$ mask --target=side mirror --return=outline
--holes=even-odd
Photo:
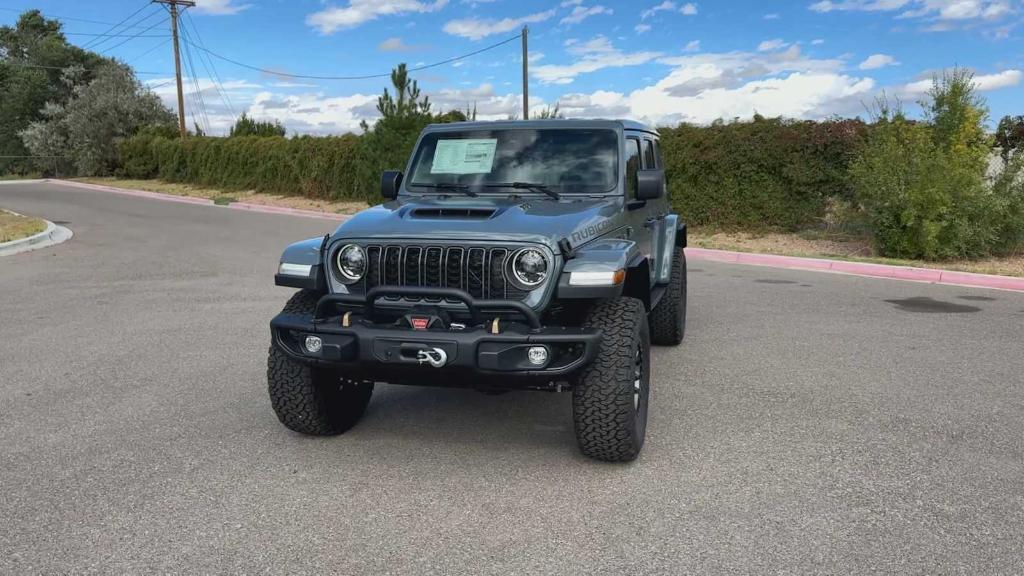
[[[381,193],[384,198],[390,200],[397,198],[404,176],[401,171],[386,171],[382,173],[381,182]]]
[[[664,197],[666,192],[666,186],[665,173],[663,169],[658,169],[654,170],[642,170],[637,173],[637,200],[654,200]]]

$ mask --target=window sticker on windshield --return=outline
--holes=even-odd
[[[454,140],[441,140],[437,142],[431,169],[431,174],[476,174],[491,173],[498,139],[456,139]]]

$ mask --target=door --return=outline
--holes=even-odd
[[[663,264],[664,258],[671,258],[672,246],[666,246],[666,217],[669,211],[669,202],[666,195],[656,200],[649,200],[644,210],[646,214],[645,222],[649,230],[651,238],[651,281],[652,285],[656,283],[658,264]],[[663,168],[657,141],[652,137],[645,135],[642,141],[643,170],[653,170]]]
[[[626,162],[626,199],[627,221],[632,231],[630,239],[636,243],[640,253],[646,257],[654,270],[653,247],[650,223],[648,221],[649,213],[647,201],[639,200],[637,196],[638,181],[638,172],[644,169],[644,162],[642,148],[642,141],[640,136],[627,135],[625,156]]]

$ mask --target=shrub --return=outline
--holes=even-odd
[[[875,244],[881,254],[894,257],[936,259],[981,257],[1009,250],[1020,243],[1024,197],[1020,190],[1019,165],[1007,170],[992,183],[985,178],[990,143],[984,129],[986,110],[976,94],[972,77],[967,71],[953,70],[935,78],[929,101],[922,103],[926,110],[926,122],[917,123],[907,120],[900,111],[891,112],[883,101],[866,147],[851,169],[858,201],[872,225]]]
[[[851,199],[854,193],[847,169],[862,146],[866,136],[866,126],[860,120],[836,120],[821,122],[768,119],[758,116],[751,122],[715,123],[708,127],[685,125],[661,130],[663,152],[671,197],[676,210],[692,225],[747,229],[772,228],[794,230],[814,223],[823,218],[828,198]]]
[[[286,128],[278,121],[258,121],[249,117],[244,111],[230,130],[229,136],[233,137],[248,136],[280,136],[282,137],[286,135]]]

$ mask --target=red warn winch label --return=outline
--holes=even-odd
[[[426,330],[428,326],[429,320],[428,318],[418,318],[414,317],[410,319],[413,329],[418,330]]]

